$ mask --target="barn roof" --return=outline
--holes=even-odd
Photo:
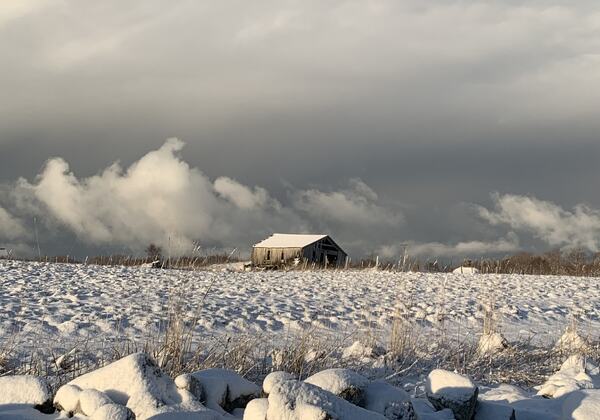
[[[254,245],[255,248],[302,248],[311,244],[328,236],[322,234],[318,235],[312,234],[280,234],[276,233],[268,238]]]

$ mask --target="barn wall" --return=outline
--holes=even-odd
[[[302,248],[253,248],[252,253],[252,263],[255,265],[275,265],[279,264],[283,261],[291,260],[297,257],[302,257]],[[267,259],[268,253],[270,250],[270,259]]]

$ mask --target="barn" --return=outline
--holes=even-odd
[[[294,261],[311,264],[313,263],[324,266],[341,266],[345,264],[347,255],[328,235],[302,234],[282,234],[276,233],[266,239],[254,245],[252,251],[252,262],[254,266],[269,267],[275,267],[285,265],[291,265]]]

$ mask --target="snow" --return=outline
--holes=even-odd
[[[254,383],[244,378],[235,372],[230,370],[225,369],[213,368],[195,372],[191,374],[202,383],[206,378],[222,380],[226,384],[228,391],[228,395],[231,401],[235,400],[243,396],[258,395],[261,389]]]
[[[33,376],[20,375],[14,376],[0,377],[0,404],[22,404],[35,405],[42,404],[52,398],[50,390],[45,380],[41,378]]]
[[[548,378],[548,379],[540,388],[538,394],[547,397],[557,398],[571,392],[582,389],[600,387],[600,378],[598,368],[591,362],[586,363],[583,357],[579,355],[571,355],[563,364],[558,372]]]
[[[87,389],[82,391],[79,395],[79,406],[82,413],[89,416],[93,414],[101,407],[108,404],[113,404],[112,400],[104,393],[94,389]]]
[[[472,274],[478,274],[479,272],[478,268],[472,267],[461,266],[453,270],[453,273],[456,274],[463,274],[467,275]]]
[[[290,380],[276,384],[271,391],[268,398],[267,420],[321,420],[325,418],[336,418],[348,420],[383,420],[386,418],[380,414],[369,411],[352,404],[345,400],[331,393],[311,384],[294,380]]]
[[[600,416],[600,389],[594,389],[592,390],[583,390],[574,392],[566,396],[562,413],[564,419],[581,420],[587,420],[598,419]]]
[[[362,390],[367,387],[370,381],[361,375],[351,370],[338,368],[334,369],[327,369],[319,372],[307,378],[304,382],[317,386],[334,394],[339,395],[351,388]]]
[[[255,383],[251,382],[232,371],[224,369],[213,368],[190,373],[203,387],[205,394],[207,407],[219,412],[224,413],[223,408],[233,404],[239,399],[248,400],[259,396],[260,389]],[[231,407],[232,409],[237,407]]]
[[[272,391],[273,387],[280,383],[288,380],[292,380],[296,379],[295,376],[287,372],[278,371],[270,373],[266,376],[263,382],[263,390],[267,395]]]
[[[302,248],[327,237],[327,235],[319,234],[282,234],[276,233],[266,239],[254,245],[255,248],[262,248],[266,247],[271,248]]]
[[[82,389],[94,389],[106,393],[111,400],[132,410],[138,420],[148,418],[161,413],[173,411],[208,411],[205,407],[196,400],[188,391],[178,389],[173,380],[166,375],[143,353],[136,353],[119,360],[109,365],[86,374],[71,381],[68,385],[74,385]],[[72,393],[74,399],[76,393]]]
[[[79,386],[67,384],[59,388],[54,398],[54,402],[55,406],[68,413],[74,413],[78,411],[79,405],[79,398],[82,390]]]
[[[267,418],[268,404],[268,398],[258,398],[249,402],[244,412],[243,420],[264,420]]]
[[[429,373],[425,386],[427,394],[437,394],[456,401],[468,401],[472,396],[477,386],[468,377],[444,370],[440,369],[435,369]]]
[[[503,350],[507,348],[508,344],[505,338],[498,332],[494,332],[487,334],[483,334],[480,338],[477,349],[478,354],[483,355],[492,355]]]
[[[403,418],[399,414],[404,413],[406,409],[405,403],[410,401],[410,396],[403,390],[397,387],[395,387],[383,381],[376,381],[369,384],[365,389],[365,409],[379,413],[389,418]]]
[[[600,328],[600,279],[556,276],[480,275],[433,273],[399,273],[380,271],[343,271],[237,272],[169,270],[65,264],[53,264],[0,260],[0,339],[13,339],[22,351],[43,349],[50,354],[65,354],[82,341],[99,348],[120,335],[141,343],[153,337],[171,302],[183,289],[182,309],[194,314],[199,320],[196,329],[199,334],[267,334],[275,336],[310,329],[320,333],[343,333],[351,331],[389,332],[399,302],[412,302],[406,309],[407,318],[417,322],[424,334],[436,327],[435,318],[440,311],[445,312],[444,327],[465,335],[480,334],[483,315],[478,298],[493,290],[503,335],[510,340],[534,335],[534,343],[556,343],[576,311],[585,311],[584,322],[593,335],[590,340],[596,339]]]

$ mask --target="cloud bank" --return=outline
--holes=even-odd
[[[576,205],[572,210],[566,210],[553,203],[537,199],[533,197],[507,194],[506,195],[494,194],[495,209],[489,210],[480,206],[479,215],[493,225],[505,225],[517,231],[529,233],[541,240],[548,245],[553,247],[570,248],[580,247],[593,252],[598,252],[600,248],[600,211],[583,204]]]
[[[293,198],[287,207],[271,196],[265,189],[257,186],[251,187],[229,177],[219,177],[213,182],[197,168],[191,167],[178,155],[185,143],[172,137],[158,149],[148,153],[125,169],[115,162],[97,175],[79,179],[71,170],[68,163],[61,158],[51,158],[33,182],[19,179],[12,193],[16,206],[20,211],[42,218],[50,228],[68,229],[82,242],[90,244],[106,244],[138,251],[152,241],[166,248],[177,246],[173,251],[186,252],[197,244],[219,247],[248,247],[253,242],[275,231],[290,232],[309,232],[315,228],[347,230],[348,226],[359,224],[365,228],[401,224],[403,215],[379,206],[377,194],[359,179],[350,180],[348,188],[339,191],[323,192],[315,189],[290,191],[289,195]],[[25,237],[26,229],[4,209],[0,208],[0,225],[6,239]]]

